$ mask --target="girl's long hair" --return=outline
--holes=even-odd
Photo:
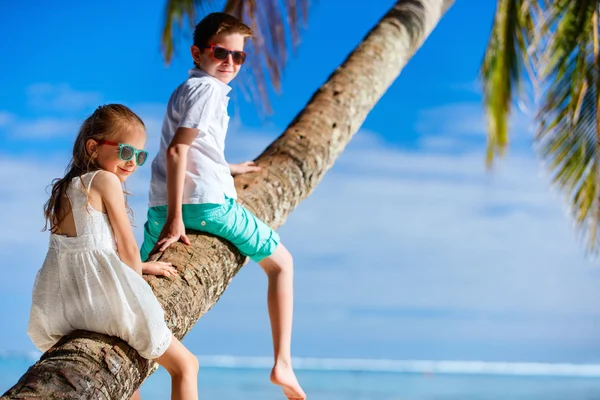
[[[98,107],[82,124],[74,144],[72,157],[66,169],[65,177],[53,180],[50,197],[44,207],[45,223],[44,231],[50,228],[51,233],[57,233],[60,224],[66,215],[62,212],[67,189],[72,180],[85,174],[100,169],[96,162],[96,153],[90,154],[87,150],[86,145],[89,140],[109,139],[118,132],[136,125],[146,130],[142,119],[127,107],[120,104],[109,104]]]

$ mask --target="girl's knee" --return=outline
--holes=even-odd
[[[189,361],[186,368],[187,369],[189,374],[196,375],[198,374],[200,365],[199,366],[199,361],[197,357],[195,355],[191,354],[190,358],[189,356]]]
[[[172,377],[180,377],[197,375],[199,370],[199,363],[198,358],[178,341],[174,340],[172,344],[164,355],[155,361],[157,361],[166,369]]]
[[[180,361],[175,367],[172,371],[169,371],[172,376],[182,377],[191,376],[196,376],[199,371],[199,362],[196,356],[191,353],[185,357],[183,357],[178,361]]]

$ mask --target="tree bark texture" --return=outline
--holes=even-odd
[[[282,134],[255,160],[263,171],[236,177],[235,181],[241,203],[274,228],[281,226],[290,212],[311,193],[360,127],[368,114],[452,4],[454,0],[400,0],[386,14],[318,91]],[[62,338],[55,346],[45,353],[1,399],[127,399],[156,368],[156,364],[146,360],[120,339],[90,332],[76,331]],[[168,325],[180,340],[218,300],[246,260],[229,242],[202,234],[190,234],[191,246],[176,243],[158,257],[178,267],[179,275],[174,279],[146,277],[163,307]]]

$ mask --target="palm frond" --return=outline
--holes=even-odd
[[[164,57],[167,64],[172,58],[175,50],[174,43],[178,32],[183,26],[185,20],[190,30],[205,15],[211,12],[221,10],[235,16],[249,25],[254,30],[254,36],[247,44],[249,66],[244,67],[242,86],[245,95],[251,97],[262,105],[262,111],[271,112],[268,87],[269,82],[276,91],[280,90],[283,70],[288,58],[289,49],[294,50],[299,42],[300,28],[306,21],[308,12],[309,0],[229,0],[225,1],[209,0],[167,0],[161,46]]]
[[[537,67],[542,85],[542,101],[537,118],[539,123],[536,135],[536,144],[556,184],[564,194],[576,225],[587,238],[588,251],[595,251],[598,247],[597,227],[600,222],[600,133],[598,122],[598,104],[600,83],[598,66],[598,0],[558,0],[552,6],[553,14],[548,23],[547,38],[540,48],[540,63]]]
[[[196,19],[194,1],[192,0],[167,0],[165,5],[163,30],[161,37],[161,49],[165,60],[168,64],[172,59],[175,49],[174,38],[176,34],[184,25],[184,20],[187,20],[189,24]]]
[[[495,19],[481,69],[481,75],[483,83],[483,98],[488,120],[488,140],[486,160],[488,167],[492,165],[494,158],[496,154],[502,155],[508,143],[508,119],[511,109],[511,102],[515,91],[519,91],[523,68],[533,72],[528,54],[529,45],[532,41],[535,24],[535,15],[529,0],[498,0]]]

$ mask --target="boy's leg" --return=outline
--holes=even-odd
[[[148,209],[147,216],[147,221],[144,225],[144,239],[140,251],[142,262],[145,262],[154,248],[159,238],[167,218],[167,206],[156,206]],[[187,228],[203,231],[204,226],[200,225],[201,219],[197,215],[203,216],[208,212],[220,209],[221,205],[215,204],[183,204],[183,218],[186,229]]]
[[[291,365],[291,346],[293,303],[293,260],[291,254],[282,244],[278,244],[273,254],[258,262],[268,276],[268,307],[271,324],[275,361],[271,374],[271,381],[275,384],[281,386],[288,399],[305,399],[305,394],[298,382]]]
[[[239,205],[229,198],[226,203],[219,207],[207,208],[196,207],[184,209],[184,222],[187,227],[207,232],[226,239],[238,248],[241,253],[248,256],[262,267],[268,278],[268,306],[272,332],[275,361],[271,374],[271,382],[281,386],[288,399],[305,399],[305,395],[296,378],[291,365],[291,345],[293,302],[293,260],[291,255],[288,251],[280,242],[279,235],[247,209]]]
[[[257,263],[274,253],[280,241],[278,234],[246,208],[237,204],[234,199],[228,198],[224,204],[187,204],[183,206],[183,220],[186,228],[206,232],[225,239],[231,243],[244,255],[249,257]]]
[[[259,264],[265,272],[268,278],[268,299],[269,314],[271,321],[275,361],[290,364],[291,362],[291,341],[292,325],[293,303],[293,260],[291,255],[287,249],[280,243],[273,254],[259,262]]]
[[[147,221],[144,225],[144,237],[142,245],[140,248],[140,254],[142,262],[145,262],[157,242],[163,227],[166,221],[167,210],[166,206],[149,207],[147,214]]]

